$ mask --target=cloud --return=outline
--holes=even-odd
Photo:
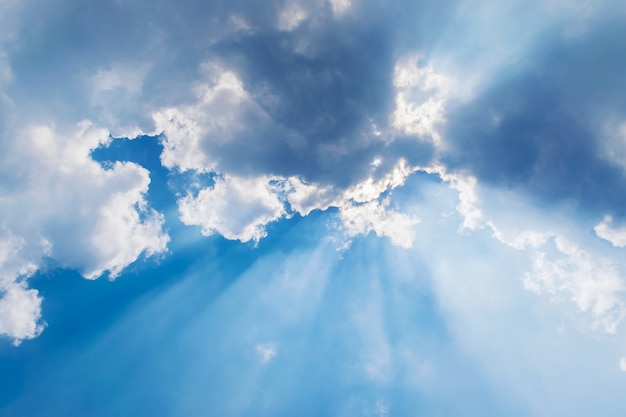
[[[598,239],[589,239],[589,231],[592,226],[580,221],[571,208],[563,207],[556,211],[533,206],[527,195],[519,190],[503,190],[486,185],[464,172],[448,172],[445,168],[436,165],[418,170],[432,176],[456,195],[455,211],[460,218],[457,231],[461,235],[475,240],[486,231],[490,231],[493,242],[523,253],[527,260],[518,278],[526,290],[541,295],[547,295],[549,299],[567,311],[569,305],[575,306],[579,314],[572,314],[577,323],[612,334],[616,333],[626,314],[624,271],[626,267],[620,251],[607,251]],[[420,213],[421,220],[413,238],[440,233],[427,224],[439,224],[441,220],[427,215],[431,208],[421,202],[412,204],[413,209]],[[595,227],[598,237],[606,239],[605,221]],[[440,216],[454,218],[442,208]],[[609,237],[617,239],[618,234]]]
[[[332,205],[336,205],[339,209],[339,217],[347,238],[346,246],[350,244],[352,238],[359,235],[366,235],[373,231],[379,237],[388,237],[393,245],[408,248],[412,246],[415,235],[415,227],[420,221],[416,214],[412,213],[406,214],[399,210],[390,208],[392,199],[392,190],[403,186],[407,178],[415,172],[418,168],[408,167],[405,160],[400,160],[391,172],[377,180],[370,177],[346,190]],[[375,169],[378,164],[372,164]]]
[[[0,335],[5,335],[12,338],[14,344],[18,345],[22,340],[37,337],[45,327],[45,323],[41,322],[41,298],[36,290],[27,288],[26,281],[37,269],[37,264],[24,258],[23,249],[25,245],[24,239],[16,237],[3,229],[3,235],[0,239],[0,288]]]
[[[95,277],[110,269],[114,277],[124,267],[144,251],[149,254],[162,251],[168,238],[160,232],[162,219],[160,215],[147,207],[144,197],[150,181],[147,171],[135,164],[118,162],[106,169],[90,158],[89,154],[92,149],[109,143],[110,139],[106,130],[96,128],[84,121],[71,131],[59,132],[48,126],[37,126],[24,129],[13,142],[2,144],[6,153],[2,166],[3,176],[9,180],[5,182],[4,192],[11,197],[2,203],[4,217],[15,235],[27,235],[27,242],[39,241],[35,237],[45,238],[50,243],[49,255],[62,265],[76,267],[86,276]],[[135,248],[138,252],[119,258],[118,252],[122,247],[126,249]]]
[[[619,364],[620,368],[621,371],[626,372],[626,358],[624,357],[623,356],[620,360]]]
[[[244,178],[232,176],[217,177],[214,186],[201,189],[197,196],[190,193],[178,201],[181,220],[184,224],[201,226],[203,234],[207,236],[217,232],[228,239],[246,241],[253,240],[257,242],[266,235],[265,227],[268,223],[291,216],[295,213],[305,216],[313,210],[326,210],[331,207],[339,208],[339,218],[348,240],[358,235],[366,235],[373,230],[378,235],[388,237],[393,244],[404,247],[410,247],[414,236],[414,227],[420,220],[414,215],[407,215],[390,208],[391,196],[383,196],[386,192],[403,185],[406,179],[414,170],[406,165],[406,161],[400,160],[394,169],[382,178],[376,180],[370,177],[345,190],[337,189],[331,186],[304,183],[298,177],[262,177]]]
[[[2,198],[0,202],[3,235],[0,258],[0,270],[4,276],[0,288],[3,295],[3,333],[17,341],[34,337],[43,329],[39,323],[41,299],[35,290],[28,289],[27,280],[40,266],[44,258],[50,258],[59,266],[78,269],[85,278],[93,279],[108,271],[110,279],[118,276],[123,269],[143,254],[149,256],[164,251],[169,238],[162,230],[163,216],[148,207],[145,197],[150,181],[147,170],[135,164],[118,162],[106,168],[91,159],[90,152],[98,146],[106,146],[111,140],[107,131],[93,126],[88,122],[83,122],[73,128],[59,131],[52,126],[25,126],[16,131],[7,131],[1,144],[0,170]]]
[[[46,325],[40,321],[41,315],[41,298],[38,294],[37,290],[26,288],[25,283],[12,283],[2,288],[0,303],[0,335],[5,335],[13,339],[14,345],[19,345],[22,340],[35,338],[43,331]]]
[[[554,213],[548,213],[541,209],[529,207],[525,196],[513,193],[493,199],[496,192],[483,191],[484,200],[479,203],[485,212],[486,226],[491,229],[493,238],[509,247],[531,254],[531,264],[524,273],[523,282],[525,289],[538,294],[548,294],[551,300],[559,304],[565,300],[574,304],[580,312],[591,315],[591,327],[614,334],[626,315],[624,299],[624,266],[619,253],[606,252],[593,240],[588,240],[584,224],[577,224],[574,215],[566,209],[562,209],[560,218],[554,218]]]
[[[392,244],[400,247],[409,248],[412,246],[415,235],[414,225],[418,225],[420,221],[415,215],[407,215],[395,210],[389,210],[390,201],[388,197],[380,202],[377,200],[370,201],[366,203],[352,203],[346,202],[340,206],[340,218],[345,229],[348,239],[358,235],[366,235],[372,231],[378,236],[383,237],[388,237]]]
[[[594,229],[598,237],[608,241],[615,247],[626,247],[626,227],[616,228],[610,228],[613,221],[611,216],[608,215],[604,217],[603,221],[596,225]]]
[[[435,174],[452,189],[458,192],[459,203],[456,207],[457,212],[462,215],[463,221],[460,226],[459,230],[475,230],[485,226],[482,212],[479,206],[480,204],[477,194],[477,178],[465,171],[448,172],[444,165],[435,164],[431,166],[418,168],[419,170],[429,174]]]
[[[353,0],[329,0],[330,3],[332,8],[333,13],[336,17],[340,17],[346,13],[349,9],[351,7],[352,3]]]
[[[293,1],[295,2],[288,2],[284,9],[280,13],[278,17],[278,29],[280,30],[291,31],[295,29],[303,23],[308,17],[309,13],[306,7],[306,5],[299,2]]]
[[[332,205],[336,204],[335,201],[337,200],[339,191],[330,185],[322,186],[315,184],[306,183],[296,177],[292,177],[287,180],[288,190],[287,199],[292,210],[304,216],[308,215],[314,210],[326,210]]]
[[[255,351],[260,360],[262,364],[266,364],[270,362],[277,354],[277,350],[275,344],[257,344],[255,347]]]
[[[163,133],[164,154],[162,158],[164,165],[170,168],[203,170],[241,176],[262,175],[298,176],[308,182],[346,187],[368,176],[369,164],[378,153],[393,154],[395,147],[386,148],[384,139],[372,129],[373,116],[378,118],[377,107],[385,105],[374,100],[385,93],[376,87],[365,102],[360,98],[362,87],[351,77],[364,77],[363,83],[375,83],[375,79],[366,79],[380,74],[383,69],[375,68],[375,74],[359,73],[348,60],[334,56],[324,57],[332,51],[320,50],[315,57],[304,58],[287,43],[282,44],[276,34],[267,34],[268,38],[247,36],[236,42],[227,43],[222,47],[238,58],[231,64],[216,65],[224,58],[216,57],[202,66],[202,81],[193,89],[195,97],[190,98],[186,104],[161,109],[153,113],[156,133]],[[351,45],[340,45],[350,55]],[[316,61],[332,60],[322,65],[316,65]],[[364,66],[374,66],[374,62],[363,62]],[[281,50],[273,50],[277,42]]]
[[[449,106],[444,134],[450,145],[450,152],[441,159],[450,168],[470,170],[478,179],[498,186],[522,188],[542,201],[556,203],[571,201],[595,212],[623,214],[623,191],[626,183],[619,163],[607,163],[608,154],[619,160],[619,134],[607,134],[607,126],[613,126],[624,110],[624,99],[615,93],[615,87],[623,82],[619,75],[626,64],[621,45],[617,40],[623,33],[623,26],[615,19],[597,16],[590,19],[588,29],[584,36],[567,40],[560,37],[547,37],[543,43],[527,44],[519,53],[520,64],[517,71],[493,80],[489,85],[475,90],[470,99],[460,100]],[[591,57],[599,47],[602,51],[595,58]]]
[[[180,199],[178,203],[182,222],[187,225],[199,225],[202,229],[202,234],[207,236],[216,232],[231,240],[240,240],[244,242],[252,240],[257,241],[266,236],[265,225],[282,217],[286,214],[283,201],[279,199],[277,186],[272,184],[272,178],[262,177],[245,178],[235,177],[217,178],[213,187],[202,189],[197,196],[189,195]]]
[[[218,162],[220,158],[219,153],[213,157],[212,153],[218,153],[216,148],[251,138],[251,133],[263,128],[270,121],[264,112],[244,89],[243,84],[234,73],[216,68],[210,70],[216,73],[214,80],[199,87],[197,93],[199,101],[194,105],[160,110],[153,115],[157,132],[164,134],[163,142],[164,148],[161,159],[164,166],[171,169],[176,168],[184,171],[193,169],[202,172],[208,172],[220,169]],[[253,146],[248,141],[247,146]]]
[[[437,73],[432,66],[426,63],[424,57],[417,55],[402,57],[396,63],[394,70],[394,78],[393,82],[396,89],[395,108],[391,117],[391,125],[406,135],[415,135],[424,140],[431,140],[437,149],[442,149],[445,145],[439,130],[440,126],[445,123],[445,106],[447,98],[454,86],[452,80],[444,74]]]
[[[558,301],[561,292],[567,294],[581,311],[591,313],[593,320],[592,326],[602,328],[609,333],[615,333],[618,326],[626,315],[626,307],[621,296],[626,289],[624,282],[615,266],[610,260],[592,256],[564,239],[556,238],[555,245],[560,256],[551,259],[542,251],[535,252],[532,269],[524,275],[524,287],[528,290],[539,294],[546,293],[552,295]]]

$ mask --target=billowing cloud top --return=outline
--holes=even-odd
[[[348,250],[354,239],[372,232],[402,250],[423,250],[415,244],[452,216],[458,240],[488,234],[495,244],[523,255],[526,262],[518,281],[528,292],[553,300],[587,328],[600,333],[617,334],[626,314],[624,249],[626,242],[626,8],[621,1],[395,1],[359,0],[271,1],[254,4],[243,1],[103,1],[97,2],[28,0],[0,2],[0,333],[17,343],[38,336],[45,326],[39,293],[29,279],[46,265],[74,269],[87,278],[116,277],[142,256],[167,255],[168,230],[191,226],[203,234],[257,244],[268,235],[268,225],[324,210],[330,220],[322,235],[335,239],[338,250]],[[161,168],[168,171],[169,190],[177,207],[158,207],[148,197],[155,175],[131,157],[100,161],[94,155],[120,138],[159,142]],[[259,361],[269,366],[282,351],[272,342],[255,345]],[[454,194],[453,211],[425,194],[434,183],[442,195]],[[177,210],[177,217],[166,221],[167,210]]]

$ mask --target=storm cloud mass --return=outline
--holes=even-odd
[[[626,261],[626,2],[619,0],[470,1],[286,0],[282,1],[0,1],[0,327],[2,364],[6,363],[0,415],[325,415],[348,416],[461,415],[623,415],[626,363]],[[81,379],[80,402],[62,401],[72,395],[50,381],[61,368],[65,382]],[[127,380],[113,368],[133,362],[134,376]]]

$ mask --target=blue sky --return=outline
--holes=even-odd
[[[0,1],[0,416],[554,416],[622,416],[626,410],[626,281],[626,4],[620,0],[469,1],[288,0],[274,1],[141,1]]]

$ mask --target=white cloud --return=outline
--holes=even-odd
[[[400,160],[391,171],[380,179],[376,180],[371,176],[349,188],[342,194],[335,204],[340,209],[340,219],[349,239],[358,235],[366,235],[373,231],[377,236],[389,238],[392,244],[406,248],[411,247],[415,236],[415,227],[420,221],[416,215],[406,214],[398,210],[390,209],[391,201],[391,196],[380,199],[384,193],[404,185],[407,178],[419,169],[413,167],[409,167],[404,160]]]
[[[576,244],[566,236],[579,236],[570,220],[554,219],[547,213],[535,213],[534,209],[518,205],[514,200],[520,196],[510,196],[507,203],[499,202],[490,207],[484,202],[482,203],[488,211],[486,225],[492,229],[494,238],[506,245],[520,251],[527,251],[532,257],[532,264],[523,277],[524,288],[536,294],[548,294],[555,303],[570,301],[583,313],[588,313],[592,319],[591,328],[600,329],[614,334],[626,315],[626,306],[623,300],[623,293],[626,288],[620,273],[621,268],[619,259],[605,256],[581,239]],[[503,218],[498,212],[507,212]]]
[[[219,170],[219,155],[213,154],[212,147],[236,140],[238,135],[268,121],[264,111],[250,98],[241,81],[233,72],[225,71],[220,68],[208,65],[204,68],[212,79],[210,83],[202,84],[195,90],[199,100],[194,104],[163,109],[153,113],[156,132],[165,134],[162,142],[164,149],[160,159],[164,166],[171,169],[177,168],[183,171],[190,170],[205,172]]]
[[[574,244],[566,235],[577,235],[567,230],[571,227],[568,221],[553,222],[551,226],[553,230],[546,229],[540,230],[529,228],[516,229],[532,215],[518,212],[514,216],[517,225],[506,224],[499,221],[490,220],[486,223],[493,231],[493,237],[504,244],[518,250],[526,250],[532,255],[532,264],[524,274],[523,283],[526,290],[539,294],[548,294],[555,303],[560,304],[564,301],[569,301],[575,305],[580,312],[589,314],[592,319],[591,327],[614,334],[626,315],[626,306],[623,300],[624,286],[619,259],[606,256],[591,246],[580,247],[587,244],[583,241]],[[545,214],[544,221],[549,222],[549,218]],[[505,233],[499,227],[507,228]]]
[[[350,8],[352,5],[352,1],[354,0],[329,0],[333,13],[334,17],[340,17],[346,13]]]
[[[382,201],[375,200],[364,203],[357,203],[348,201],[340,205],[340,218],[344,228],[348,237],[353,237],[359,235],[366,235],[373,231],[379,237],[388,237],[393,245],[410,249],[415,238],[415,232],[414,227],[421,221],[415,216],[408,215],[399,211],[388,208],[390,203],[388,197]]]
[[[14,200],[3,201],[0,206],[7,219],[11,219],[11,230],[15,235],[24,237],[28,243],[46,240],[50,242],[50,256],[62,265],[77,268],[87,277],[97,277],[108,269],[114,277],[120,270],[133,261],[143,252],[151,254],[164,250],[168,239],[161,231],[162,216],[147,207],[144,197],[150,182],[147,170],[133,163],[116,163],[106,170],[89,157],[90,151],[100,145],[110,143],[108,131],[95,128],[86,122],[78,125],[74,131],[57,132],[51,127],[39,126],[26,129],[12,144],[5,144],[11,156],[3,160],[3,170],[12,188],[9,193],[14,199],[19,198],[21,205]]]
[[[558,255],[551,257],[545,252],[539,251],[535,254],[531,271],[527,272],[524,277],[524,287],[528,290],[539,294],[546,293],[558,298],[563,293],[568,295],[572,302],[583,312],[589,312],[593,318],[593,327],[599,327],[610,333],[615,333],[618,326],[626,315],[626,307],[620,296],[626,289],[615,265],[608,259],[592,255],[562,238],[557,236],[554,240]]]
[[[244,178],[232,176],[218,178],[212,188],[206,188],[200,191],[197,197],[188,195],[178,201],[182,222],[187,225],[201,225],[203,235],[207,236],[217,232],[230,240],[240,240],[244,242],[252,240],[257,241],[266,236],[265,225],[280,218],[286,214],[284,204],[278,196],[278,189],[272,185],[270,177],[262,177]]]
[[[400,160],[391,172],[376,181],[372,176],[343,191],[330,186],[324,186],[314,183],[306,183],[296,177],[285,178],[276,176],[272,177],[264,176],[246,178],[230,175],[218,177],[213,187],[202,189],[197,196],[189,194],[178,201],[181,220],[184,224],[201,226],[203,235],[220,234],[228,239],[246,241],[257,241],[266,236],[265,226],[269,223],[288,216],[295,212],[305,216],[314,210],[325,210],[331,207],[338,207],[343,230],[349,240],[359,235],[366,235],[372,231],[381,237],[387,237],[395,245],[407,248],[411,247],[415,234],[414,228],[419,222],[418,216],[406,214],[391,208],[391,197],[380,198],[384,193],[402,185],[416,169],[409,167],[404,160]],[[285,203],[289,203],[290,211],[286,210]]]
[[[405,182],[408,176],[417,171],[417,168],[409,166],[404,159],[400,159],[390,172],[385,175],[380,179],[376,180],[371,176],[356,184],[346,190],[343,195],[343,199],[348,199],[358,203],[368,202],[378,198],[384,192],[402,186]]]
[[[4,231],[4,235],[0,240],[0,335],[5,335],[13,339],[14,344],[18,344],[24,339],[37,337],[46,325],[40,321],[41,315],[41,298],[36,290],[28,289],[25,281],[37,270],[37,264],[25,258],[24,248],[25,244],[24,240]]]
[[[2,267],[2,273],[0,276],[0,283],[4,286],[11,284],[14,278],[11,277],[29,276],[36,271],[37,265],[33,262],[31,262],[24,258],[24,250],[25,243],[23,238],[17,237],[11,234],[10,231],[2,230],[2,237],[0,240],[0,264]],[[44,243],[42,252],[46,252]]]
[[[526,251],[533,263],[521,277],[526,290],[539,294],[548,294],[555,303],[563,305],[564,301],[570,302],[582,313],[588,314],[591,318],[591,327],[614,334],[626,315],[626,305],[623,299],[626,288],[621,272],[625,266],[621,259],[602,252],[584,240],[585,233],[581,234],[581,226],[568,216],[564,207],[558,216],[551,212],[529,206],[525,196],[520,192],[491,189],[478,183],[475,177],[464,173],[447,173],[445,167],[434,165],[419,170],[438,175],[449,188],[458,192],[459,203],[455,208],[462,218],[459,231],[478,232],[486,227],[492,230],[492,237],[503,244],[519,251]],[[609,229],[611,218],[607,218],[594,228],[598,236],[612,242],[614,246],[621,247],[622,230]]]
[[[83,275],[89,278],[96,278],[106,270],[110,271],[110,277],[116,277],[128,265],[135,261],[141,255],[150,256],[165,251],[169,238],[162,232],[163,215],[153,210],[148,210],[142,195],[147,190],[139,187],[121,194],[112,195],[107,203],[100,207],[98,211],[98,219],[94,226],[89,242],[94,250],[98,252],[100,262],[85,271]],[[119,171],[123,171],[116,165]]]
[[[14,345],[19,345],[22,340],[35,338],[44,330],[45,324],[40,321],[41,315],[41,298],[38,294],[37,290],[27,288],[25,283],[14,282],[3,288],[2,288],[0,300],[0,335],[5,335],[13,339]]]
[[[270,362],[277,354],[277,349],[275,345],[271,343],[266,344],[257,344],[255,347],[255,351],[260,360],[262,364],[266,364]]]
[[[391,118],[391,125],[403,133],[410,135],[416,135],[423,139],[431,140],[438,149],[446,148],[438,128],[445,122],[445,106],[448,94],[452,87],[452,80],[448,77],[435,71],[432,66],[422,64],[424,58],[418,55],[410,55],[397,61],[394,71],[394,85],[396,89],[395,108]]]
[[[620,360],[619,364],[620,368],[621,371],[626,372],[626,357],[622,357]]]
[[[419,168],[424,172],[432,174],[437,174],[443,181],[447,182],[450,188],[458,192],[459,199],[459,203],[455,208],[463,218],[463,222],[460,226],[460,230],[475,230],[483,227],[484,223],[483,214],[479,207],[479,200],[477,194],[477,187],[478,183],[476,177],[464,172],[448,172],[444,166],[439,164],[432,165],[434,166]]]
[[[416,215],[408,215],[396,210],[389,208],[391,204],[391,197],[380,198],[384,193],[403,185],[408,177],[418,169],[407,166],[406,161],[401,159],[390,172],[378,179],[370,176],[350,187],[337,196],[338,191],[327,187],[322,187],[312,184],[303,184],[291,179],[292,191],[287,197],[293,209],[304,215],[308,214],[312,209],[320,209],[324,210],[331,206],[339,208],[339,216],[349,244],[351,238],[360,235],[366,235],[373,231],[378,237],[387,237],[394,245],[406,248],[411,247],[415,236],[415,226],[420,222]]]
[[[545,244],[547,240],[554,236],[548,232],[541,232],[533,230],[525,230],[516,234],[511,238],[504,235],[492,221],[488,221],[487,224],[492,229],[494,238],[505,244],[518,250],[523,250],[527,248],[538,248]]]
[[[318,184],[314,184],[306,183],[296,177],[290,177],[286,183],[288,194],[287,198],[292,210],[304,216],[308,215],[312,211],[317,209],[321,210],[325,210],[335,203],[338,197],[339,191],[331,186],[322,186]]]
[[[283,10],[280,13],[278,17],[278,29],[285,31],[291,31],[301,25],[303,21],[307,19],[309,14],[308,10],[303,6],[305,5],[298,2],[292,2],[287,4]]]
[[[10,131],[5,137],[12,139],[1,142],[0,171],[1,184],[0,213],[4,237],[0,241],[0,292],[4,293],[2,300],[2,333],[18,342],[23,339],[35,337],[41,330],[40,317],[40,298],[35,290],[27,289],[27,278],[35,272],[43,257],[50,257],[61,266],[78,269],[86,278],[96,278],[108,270],[112,279],[142,254],[149,256],[165,250],[169,237],[162,232],[163,216],[148,207],[144,197],[150,181],[147,170],[133,163],[116,163],[106,169],[90,158],[90,151],[111,141],[107,130],[96,128],[86,121],[74,128],[60,131],[51,126],[29,126],[16,132]]]
[[[612,217],[608,215],[604,217],[603,221],[598,224],[593,228],[598,237],[608,241],[615,247],[626,247],[626,226],[619,228],[610,228],[613,221]]]

